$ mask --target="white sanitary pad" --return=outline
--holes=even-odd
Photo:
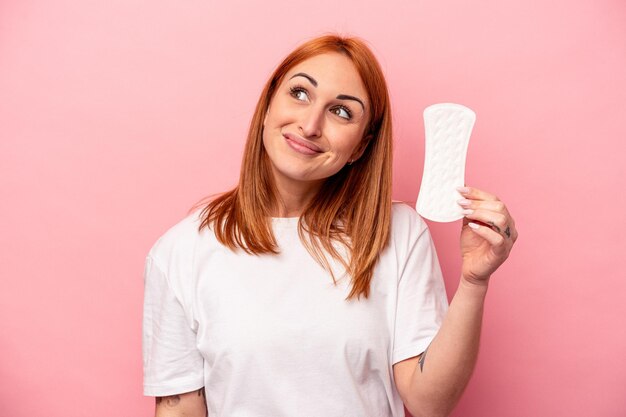
[[[416,205],[417,212],[423,217],[433,221],[442,222],[450,222],[463,218],[462,209],[457,202],[462,197],[456,188],[464,186],[465,162],[469,140],[476,117],[475,113],[467,107],[458,104],[446,103],[430,105],[424,111],[425,133],[425,157],[423,177]]]

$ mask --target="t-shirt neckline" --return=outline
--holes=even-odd
[[[300,217],[271,217],[272,225],[275,227],[290,227],[297,226],[299,222]]]

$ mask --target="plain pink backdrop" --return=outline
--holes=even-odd
[[[626,4],[619,0],[553,1],[438,1],[392,2],[271,0],[252,4],[247,2],[114,0],[102,2],[10,0],[0,2],[0,279],[0,416],[150,416],[154,400],[142,397],[141,322],[144,258],[152,243],[202,196],[230,188],[236,182],[246,129],[262,85],[280,59],[301,41],[328,31],[354,34],[369,40],[387,75],[393,101],[395,136],[394,197],[415,202],[421,180],[423,145],[422,109],[435,102],[457,102],[473,108],[478,116],[468,155],[467,183],[493,192],[506,202],[521,232],[509,261],[494,276],[487,301],[481,352],[476,373],[453,416],[626,416],[626,359],[624,245],[626,106]],[[459,223],[431,224],[450,296],[456,288],[460,269],[458,243]]]

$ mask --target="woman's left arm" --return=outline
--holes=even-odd
[[[465,216],[461,233],[462,275],[458,288],[451,302],[446,316],[439,331],[426,351],[420,355],[395,364],[393,368],[396,385],[406,407],[414,417],[432,416],[447,416],[458,402],[470,378],[476,362],[478,351],[484,302],[490,277],[497,268],[506,260],[518,235],[515,224],[506,207],[496,196],[475,188],[464,187],[459,190],[464,197],[459,203],[464,209]]]

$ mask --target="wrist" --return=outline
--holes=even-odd
[[[465,291],[470,291],[479,295],[483,295],[487,293],[490,277],[482,279],[469,278],[462,275],[460,280],[459,287],[462,287]]]

